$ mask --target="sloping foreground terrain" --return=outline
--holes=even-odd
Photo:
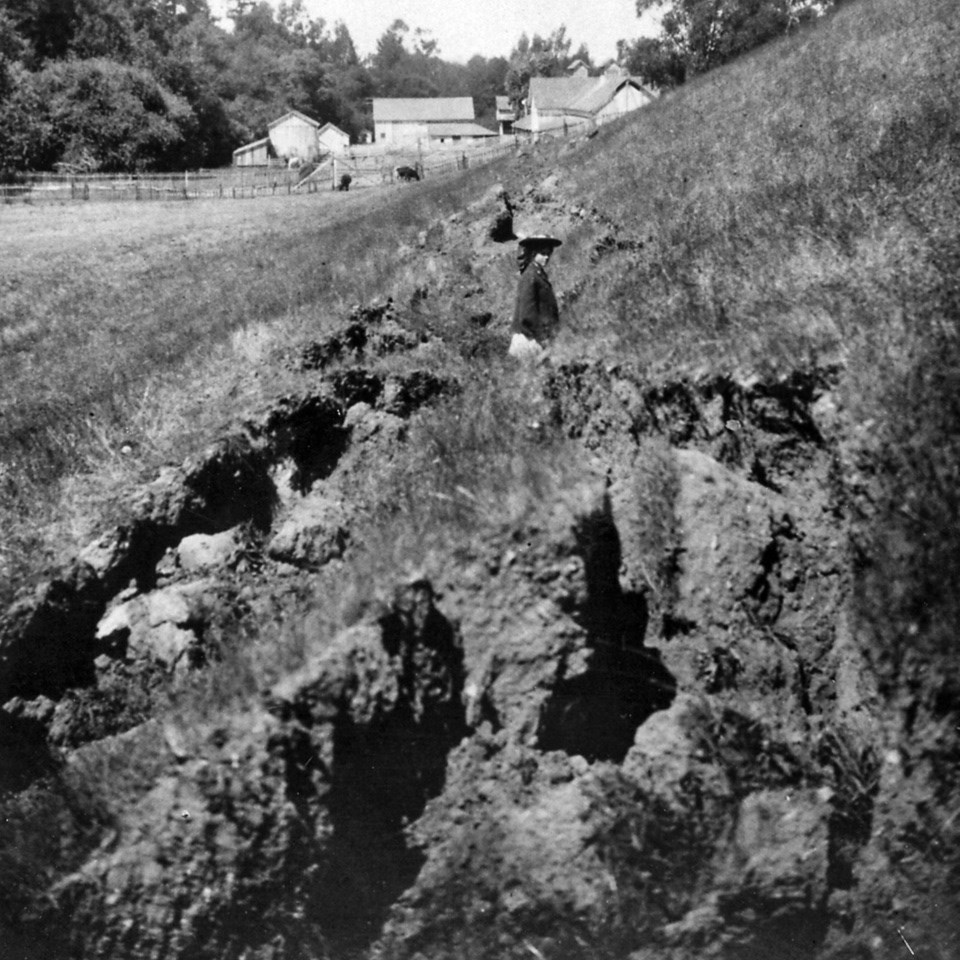
[[[259,960],[501,958],[944,960],[960,956],[960,800],[956,647],[958,347],[957,143],[953,5],[883,3],[849,6],[822,26],[648,109],[648,117],[569,145],[525,151],[490,174],[485,187],[394,251],[394,278],[380,296],[323,323],[317,337],[277,347],[264,362],[282,371],[283,393],[240,412],[226,436],[130,493],[126,520],[103,529],[58,576],[21,595],[0,622],[0,751],[4,815],[0,862],[3,948],[10,957]],[[521,370],[504,360],[515,233],[536,226],[567,237],[555,269],[568,325],[549,362]]]

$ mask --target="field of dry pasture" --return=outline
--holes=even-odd
[[[189,448],[189,438],[229,415],[229,404],[193,404],[201,395],[209,400],[236,365],[204,366],[233,333],[283,316],[293,319],[306,304],[321,312],[374,296],[390,263],[381,250],[389,250],[395,231],[419,222],[419,203],[410,204],[399,185],[360,193],[327,192],[236,201],[7,205],[0,208],[0,437],[0,512],[7,535],[0,553],[0,583],[26,579],[52,538],[40,532],[61,514],[61,480],[116,461],[116,451],[132,439],[141,455],[136,463],[148,470]],[[380,222],[367,215],[384,204],[394,204],[392,216]],[[172,450],[163,437],[178,437]]]

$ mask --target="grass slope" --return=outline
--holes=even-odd
[[[450,285],[476,278],[468,249],[443,250],[429,261],[395,255],[399,246],[466,205],[497,177],[517,194],[529,178],[554,170],[563,178],[564,195],[599,216],[554,218],[568,240],[557,261],[557,286],[566,292],[566,331],[557,353],[638,358],[654,378],[704,370],[750,373],[765,368],[794,368],[824,357],[846,364],[846,404],[852,419],[875,424],[866,446],[911,439],[908,460],[932,482],[947,468],[917,461],[917,451],[937,448],[936,425],[920,408],[953,380],[945,365],[930,379],[925,362],[951,363],[957,292],[959,139],[954,109],[960,89],[956,7],[945,0],[920,5],[882,0],[849,5],[810,29],[696,81],[570,152],[542,150],[537,155],[389,196],[284,198],[250,204],[131,206],[98,219],[108,208],[8,211],[18,231],[7,232],[3,324],[0,508],[8,535],[1,563],[8,584],[69,535],[62,523],[48,536],[43,525],[69,512],[79,490],[63,478],[98,471],[117,482],[93,484],[108,491],[192,451],[228,419],[243,397],[268,396],[283,385],[283,371],[263,365],[269,350],[345,311],[348,303],[388,292],[405,304],[431,275]],[[502,330],[513,295],[509,253],[502,255],[479,299]],[[427,321],[455,336],[460,305],[440,295],[426,304]],[[934,515],[953,509],[939,480]],[[96,492],[82,511],[97,514]],[[117,454],[129,439],[133,456]]]

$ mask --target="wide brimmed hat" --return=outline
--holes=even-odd
[[[519,240],[519,244],[524,247],[529,246],[544,247],[555,248],[563,244],[561,240],[543,233],[536,233],[523,236]]]

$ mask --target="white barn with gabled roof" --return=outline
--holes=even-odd
[[[320,126],[319,122],[296,110],[292,110],[268,125],[268,136],[278,157],[283,158],[298,158],[304,161],[312,161],[317,159],[320,153],[317,137]]]
[[[515,130],[536,134],[564,132],[571,128],[590,123],[603,123],[645,106],[656,99],[656,95],[635,78],[617,70],[608,69],[603,75],[591,77],[580,71],[564,77],[533,77],[529,82],[528,114],[514,125]]]
[[[317,139],[321,152],[338,154],[347,152],[350,142],[349,135],[332,123],[328,122],[317,130]]]
[[[475,122],[474,102],[471,97],[449,98],[374,98],[372,102],[375,142],[379,145],[409,145],[432,141],[440,142],[484,139],[497,134]]]

